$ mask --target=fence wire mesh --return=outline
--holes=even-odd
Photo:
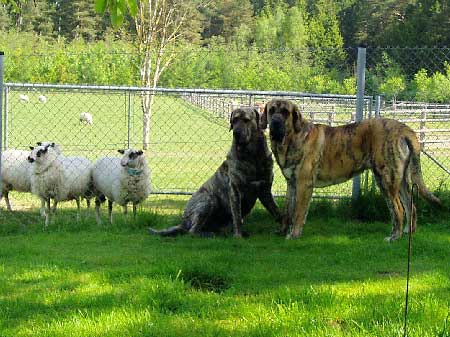
[[[203,74],[197,87],[223,86],[236,89],[158,89],[150,91],[154,101],[151,114],[149,147],[145,154],[151,173],[152,193],[187,194],[194,192],[217,168],[224,159],[231,145],[232,135],[229,131],[229,117],[232,110],[240,106],[254,106],[258,108],[272,98],[283,97],[296,101],[304,117],[314,122],[336,126],[355,121],[356,91],[356,80],[353,72],[356,55],[356,49],[346,49],[339,59],[339,66],[322,64],[325,73],[305,71],[312,63],[304,62],[296,63],[302,53],[289,51],[265,54],[246,51],[233,58],[233,62],[242,61],[242,66],[231,63],[224,67],[231,53],[208,51],[203,54],[184,54],[185,67],[175,63],[173,68],[163,76],[162,82],[168,85],[181,85],[185,83],[188,70],[201,69],[190,75]],[[106,156],[121,157],[117,150],[129,148],[143,149],[142,96],[146,89],[135,87],[21,84],[7,83],[4,90],[3,150],[16,149],[27,151],[40,140],[58,143],[66,156],[84,156],[92,162]],[[400,120],[409,125],[416,131],[423,150],[422,163],[425,181],[431,190],[447,189],[450,170],[450,85],[449,50],[445,48],[434,49],[414,48],[367,49],[364,118],[386,117]],[[349,182],[314,191],[316,197],[350,197],[353,183]],[[38,201],[27,193],[13,193],[11,199],[16,208],[38,207]],[[278,195],[284,195],[286,184],[277,165],[274,165],[275,173],[273,192]],[[216,76],[215,66],[221,67],[219,73],[230,80],[214,84],[208,82],[208,78]],[[369,173],[362,178],[363,190],[374,185]],[[243,86],[252,89],[287,90],[282,92],[241,90]],[[92,114],[92,123],[79,119],[82,113]],[[306,94],[298,92],[307,90],[317,92],[333,92],[333,94]],[[270,67],[270,55],[275,55],[276,68]],[[242,73],[245,81],[239,83],[236,71]],[[223,62],[218,66],[216,61],[221,54]],[[19,60],[14,60],[15,69]],[[125,58],[135,56],[126,54]]]
[[[211,176],[225,158],[232,142],[232,135],[229,131],[229,120],[232,110],[242,106],[253,106],[258,109],[271,99],[277,97],[284,97],[297,103],[305,117],[316,122],[334,126],[351,122],[355,117],[355,97],[351,96],[241,91],[220,91],[159,89],[151,93],[155,97],[151,115],[149,148],[145,153],[151,172],[152,193],[191,194]],[[17,149],[27,151],[38,142],[56,142],[65,156],[82,156],[93,162],[103,157],[121,157],[117,150],[130,148],[143,149],[143,127],[141,101],[142,93],[139,88],[125,87],[102,87],[7,84],[4,142],[4,149]],[[349,183],[320,190],[316,196],[345,197],[351,193],[351,181]],[[276,164],[273,193],[283,195],[287,184]],[[82,113],[89,113],[92,117],[92,124],[80,118]],[[29,198],[18,198],[25,201],[21,206],[26,207]]]

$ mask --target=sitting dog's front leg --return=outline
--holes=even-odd
[[[259,197],[259,199],[264,207],[265,207],[270,214],[274,217],[276,221],[283,225],[283,217],[280,211],[278,206],[275,201],[272,193],[271,192],[271,187],[269,186],[265,186],[262,191]]]
[[[230,180],[230,185],[229,202],[231,210],[233,223],[234,235],[235,237],[240,238],[242,237],[241,227],[242,225],[241,199],[240,191],[239,190],[235,184],[231,181]]]

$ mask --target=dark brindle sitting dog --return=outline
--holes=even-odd
[[[238,108],[232,112],[230,120],[230,130],[233,130],[233,140],[231,148],[225,160],[210,179],[203,184],[198,191],[194,193],[185,208],[181,224],[164,230],[149,229],[149,233],[165,236],[171,236],[184,233],[197,234],[208,232],[215,232],[219,229],[233,224],[234,236],[242,237],[241,226],[244,218],[251,210],[258,199],[277,221],[281,222],[281,215],[272,195],[271,190],[273,179],[273,162],[271,153],[268,148],[263,131],[259,127],[259,114],[257,110],[252,108]]]
[[[337,127],[310,123],[303,118],[297,106],[288,100],[276,99],[266,104],[261,123],[263,128],[270,126],[271,148],[288,184],[287,199],[287,214],[289,225],[293,228],[286,238],[301,236],[314,186],[322,187],[343,182],[367,169],[371,169],[382,192],[386,199],[393,218],[392,234],[386,240],[394,240],[402,236],[402,228],[405,212],[408,223],[412,216],[413,230],[415,230],[416,216],[415,207],[410,215],[409,205],[411,196],[409,182],[417,184],[420,194],[429,201],[440,204],[439,200],[428,190],[423,181],[420,163],[420,146],[414,131],[406,125],[395,120],[381,118],[368,120]],[[285,226],[281,231],[288,231]]]

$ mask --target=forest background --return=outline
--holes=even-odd
[[[337,0],[210,0],[200,6],[198,0],[184,0],[183,4],[194,9],[182,28],[180,37],[172,48],[176,48],[175,57],[159,80],[158,87],[169,87],[277,90],[323,93],[354,94],[356,90],[355,67],[357,46],[367,46],[367,90],[395,99],[412,99],[421,101],[450,102],[450,3],[445,0]],[[93,0],[62,1],[58,0],[17,0],[14,6],[3,0],[0,6],[0,49],[6,53],[5,81],[12,82],[88,84],[109,85],[140,85],[139,67],[142,58],[136,47],[134,20],[128,16],[118,30],[111,27],[110,17],[95,12]]]

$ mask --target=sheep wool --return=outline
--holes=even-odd
[[[94,163],[93,172],[93,183],[96,195],[96,201],[97,221],[100,222],[99,211],[100,202],[106,197],[110,205],[109,210],[109,218],[112,223],[111,207],[114,202],[124,207],[124,212],[128,203],[133,203],[133,214],[136,215],[136,205],[140,203],[147,198],[150,193],[151,188],[150,183],[150,172],[143,152],[131,149],[118,151],[123,154],[122,158],[105,157],[98,160]]]
[[[6,205],[8,210],[12,210],[9,199],[9,191],[14,190],[21,192],[31,192],[31,166],[27,159],[29,151],[11,149],[2,152],[2,164],[1,168],[2,186],[1,197],[5,198]]]
[[[77,221],[80,216],[80,197],[88,198],[90,187],[92,168],[92,164],[88,159],[81,157],[66,157],[62,154],[57,152],[53,146],[49,145],[40,145],[33,149],[29,157],[29,161],[34,163],[31,176],[31,191],[41,199],[41,203],[47,203],[47,209],[42,211],[45,218],[45,224],[47,227],[49,220],[49,211],[50,207],[49,203],[50,199],[54,199],[55,207],[58,201],[75,200],[77,204]]]

